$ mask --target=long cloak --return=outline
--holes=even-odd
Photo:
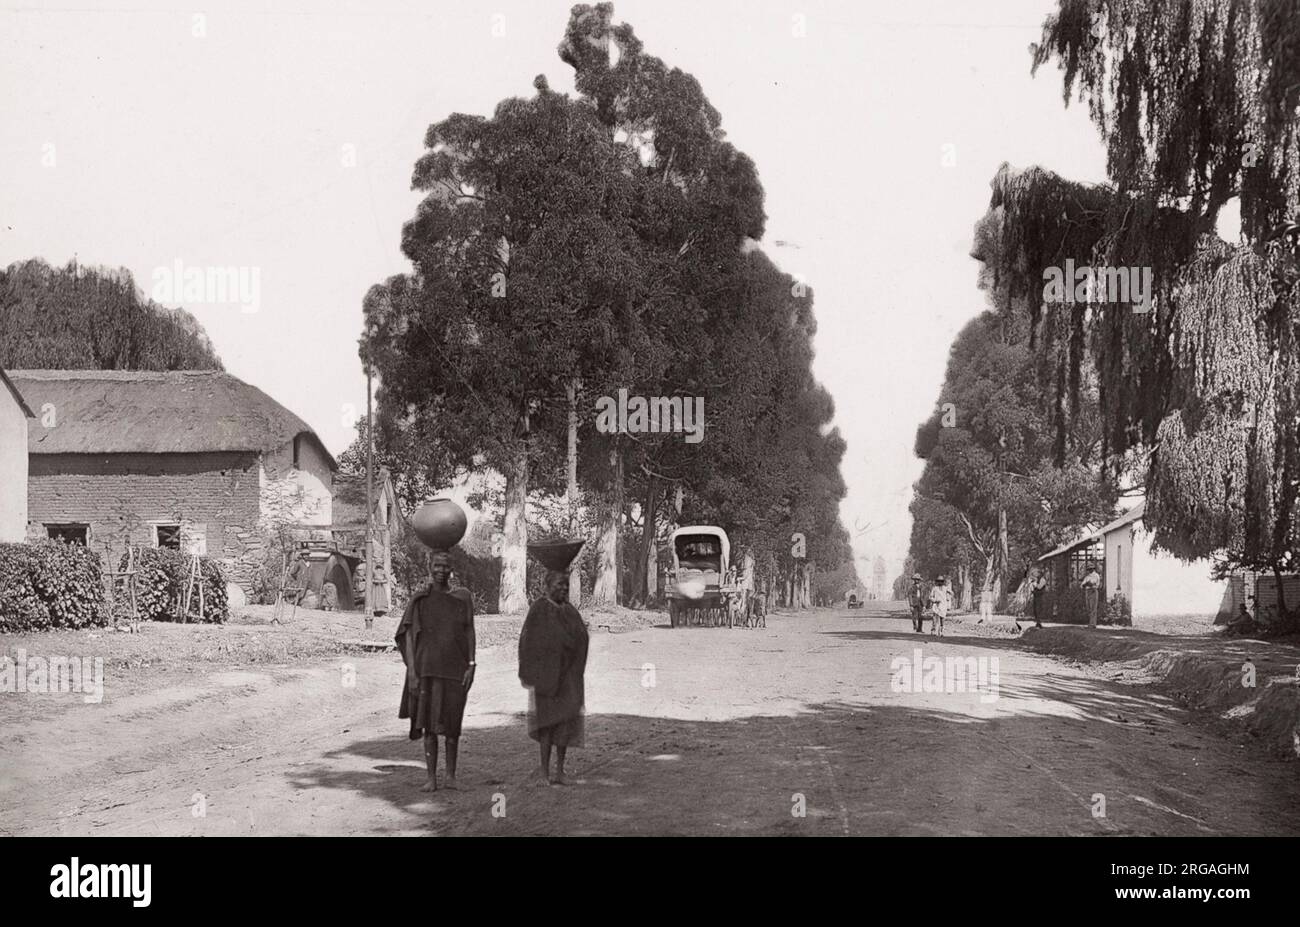
[[[538,727],[547,727],[580,717],[583,711],[584,691],[583,685],[589,642],[588,632],[576,608],[570,602],[558,605],[546,597],[533,603],[524,622],[519,644],[519,676],[522,683],[532,689],[536,712],[535,721]]]

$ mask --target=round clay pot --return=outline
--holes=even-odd
[[[467,528],[467,516],[461,507],[450,499],[439,498],[424,504],[417,509],[411,519],[413,529],[419,539],[427,546],[436,550],[447,550],[459,542],[465,535]]]

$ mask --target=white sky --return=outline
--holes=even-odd
[[[408,183],[427,126],[455,111],[488,114],[503,97],[532,95],[532,77],[544,72],[555,90],[572,91],[571,71],[554,53],[568,19],[569,1],[212,2],[202,7],[206,36],[195,37],[195,10],[159,2],[50,4],[0,3],[0,264],[31,257],[128,267],[147,293],[159,265],[244,265],[260,271],[261,306],[255,315],[222,305],[191,306],[230,372],[261,388],[306,419],[336,453],[354,436],[349,412],[364,409],[364,382],[356,352],[367,286],[408,267],[399,250],[400,227],[417,205]],[[1053,0],[954,0],[950,2],[704,2],[700,0],[620,0],[615,18],[632,23],[648,52],[695,75],[722,116],[730,140],[755,160],[766,192],[768,254],[816,288],[817,374],[836,399],[836,421],[846,439],[844,520],[860,557],[886,556],[892,581],[907,549],[910,489],[922,466],[911,454],[915,428],[935,405],[951,338],[984,304],[968,252],[973,224],[987,207],[990,180],[1000,162],[1039,164],[1079,180],[1104,179],[1104,151],[1081,105],[1065,110],[1055,67],[1030,79],[1028,51]],[[956,165],[942,166],[945,144],[954,146]],[[347,145],[355,146],[355,167],[344,166]]]

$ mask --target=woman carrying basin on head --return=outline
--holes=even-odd
[[[519,645],[519,678],[529,690],[528,734],[539,743],[540,757],[539,778],[557,785],[565,784],[565,763],[567,747],[582,746],[584,737],[584,678],[589,640],[587,628],[578,611],[569,600],[569,579],[566,569],[581,545],[571,545],[557,557],[540,554],[530,546],[530,551],[552,569],[547,573],[546,596],[533,603],[524,622]],[[552,746],[556,753],[556,771],[552,777],[550,767]]]

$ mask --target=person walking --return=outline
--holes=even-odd
[[[924,610],[926,603],[926,597],[922,585],[922,577],[920,573],[914,573],[908,593],[908,603],[911,610],[913,630],[917,633],[923,633]]]
[[[943,636],[944,622],[952,603],[952,593],[947,584],[947,576],[939,575],[929,593],[928,602],[932,616],[931,635]]]

